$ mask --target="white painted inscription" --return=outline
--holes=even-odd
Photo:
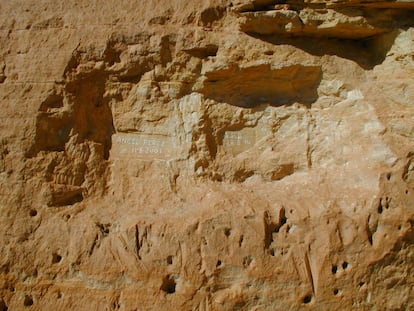
[[[266,136],[271,135],[271,130],[267,128],[259,127],[254,127],[250,128],[246,127],[236,131],[225,131],[223,138],[223,148],[229,151],[234,154],[240,153],[252,147],[262,138]]]
[[[168,136],[141,133],[137,134],[125,133],[118,133],[112,136],[112,144],[111,155],[115,157],[128,158],[156,159],[163,160],[169,159],[177,155],[177,148],[178,144],[175,138]]]

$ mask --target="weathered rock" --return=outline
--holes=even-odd
[[[258,35],[274,35],[313,36],[330,38],[351,39],[355,40],[367,38],[389,32],[395,29],[397,22],[402,27],[405,25],[413,25],[412,12],[401,9],[383,8],[375,9],[371,8],[367,9],[357,5],[334,8],[315,8],[303,7],[293,4],[293,10],[290,7],[274,8],[257,11],[253,9],[253,12],[244,11],[241,15],[243,20],[241,24],[241,30],[248,33]]]
[[[0,5],[0,216],[0,310],[301,310],[410,310],[414,308],[414,142],[414,3],[409,1],[224,1],[82,1],[25,1],[4,1]]]

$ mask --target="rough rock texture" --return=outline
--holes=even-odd
[[[414,2],[407,1],[251,0],[92,1],[14,0],[0,3],[0,310],[414,310]]]

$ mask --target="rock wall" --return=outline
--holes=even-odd
[[[89,1],[16,0],[0,2],[0,310],[414,310],[414,1],[253,0]]]

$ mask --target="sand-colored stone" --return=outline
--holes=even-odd
[[[414,310],[414,1],[286,1],[258,0],[84,1],[18,0],[0,2],[0,310]]]

